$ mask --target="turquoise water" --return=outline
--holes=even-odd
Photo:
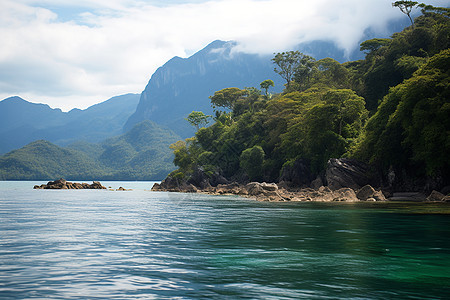
[[[135,190],[127,192],[91,190],[33,190],[34,182],[0,182],[0,299],[269,299],[449,299],[450,292],[450,206],[441,204],[399,203],[384,204],[302,203],[269,203],[231,197],[150,192],[152,183],[126,182],[102,182],[105,186],[131,188]]]

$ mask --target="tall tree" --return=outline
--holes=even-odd
[[[274,84],[273,80],[267,79],[260,83],[260,87],[265,90],[265,96],[268,97],[268,90],[269,88],[274,86]]]
[[[226,88],[215,92],[214,95],[209,97],[212,105],[215,110],[217,107],[221,107],[233,110],[234,106],[239,98],[247,94],[247,90],[242,90],[238,88],[233,87],[231,88]]]
[[[414,27],[414,22],[411,16],[411,12],[414,7],[418,5],[418,2],[412,1],[396,1],[392,4],[394,8],[395,7],[398,7],[401,11],[403,13],[407,15],[410,20],[413,27]]]
[[[191,125],[195,127],[197,131],[199,130],[200,126],[204,125],[203,126],[208,124],[208,119],[212,116],[206,115],[200,111],[192,111],[188,116],[186,119]]]
[[[310,69],[310,62],[314,60],[313,58],[298,51],[289,51],[287,52],[277,53],[272,60],[278,67],[274,68],[274,71],[279,74],[282,78],[286,80],[286,87],[289,88],[291,82],[296,74],[302,74],[306,72]]]

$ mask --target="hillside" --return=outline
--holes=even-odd
[[[41,140],[31,143],[20,149],[8,153],[0,158],[0,180],[47,180],[59,178],[66,178],[74,180],[92,180],[108,175],[108,170],[86,154],[75,150],[63,148],[55,145],[47,141]]]
[[[96,144],[85,142],[77,142],[66,148],[55,145],[47,141],[41,140],[33,142],[17,150],[12,151],[0,157],[0,180],[52,180],[58,178],[65,178],[73,180],[159,180],[165,177],[174,167],[172,162],[173,156],[168,146],[180,138],[172,132],[162,128],[149,121],[145,121],[132,128],[129,132],[100,144]]]

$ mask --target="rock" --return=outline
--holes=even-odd
[[[311,173],[310,162],[304,159],[298,159],[291,165],[284,166],[281,172],[280,177],[278,181],[284,181],[295,187],[309,186],[313,178],[314,178]]]
[[[425,199],[428,201],[435,202],[439,202],[443,201],[444,197],[446,197],[445,195],[437,191],[433,190],[431,194]]]
[[[319,175],[316,179],[311,182],[311,188],[316,189],[314,190],[319,190],[319,188],[323,186],[323,182],[320,176]]]
[[[248,195],[254,196],[259,195],[264,193],[264,189],[262,188],[260,183],[256,182],[252,182],[248,184],[245,187],[248,193]]]
[[[102,186],[102,184],[101,183],[97,181],[93,181],[93,184],[90,185],[90,189],[106,189],[106,187]]]
[[[356,197],[356,194],[353,189],[349,188],[342,188],[333,192],[334,196],[334,197],[333,201],[337,201],[356,202],[360,200]]]
[[[116,189],[116,191],[130,191],[130,189],[126,189],[122,187],[118,187],[120,188]]]
[[[369,175],[371,174],[369,166],[367,164],[351,159],[341,158],[339,159],[330,159],[327,166],[326,175],[325,175],[328,187],[332,190],[337,190],[343,188],[350,188],[354,190],[359,190],[363,186],[367,185],[374,181],[373,176]]]
[[[106,187],[102,186],[100,182],[95,181],[90,185],[86,183],[81,183],[83,184],[69,182],[63,179],[61,179],[54,181],[50,181],[46,184],[42,184],[41,186],[34,185],[34,189],[106,189]]]
[[[426,196],[424,194],[417,192],[396,192],[391,195],[393,196],[388,199],[391,201],[406,201],[419,202],[424,201],[426,200]]]
[[[324,186],[321,186],[318,190],[319,192],[324,193],[330,193],[331,191],[328,187]]]
[[[162,190],[162,188],[160,184],[158,183],[156,183],[152,186],[151,191],[158,191]]]
[[[278,190],[278,186],[274,183],[266,183],[264,182],[259,185],[265,190],[268,191],[276,191]]]
[[[365,185],[365,186],[358,190],[358,191],[356,194],[357,198],[361,200],[361,201],[365,201],[369,198],[372,198],[376,191],[375,190],[372,186],[368,185]]]
[[[375,192],[372,197],[374,197],[372,198],[376,200],[374,201],[387,201],[387,200],[382,191],[375,191]]]

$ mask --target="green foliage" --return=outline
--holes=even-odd
[[[375,51],[384,46],[388,46],[391,42],[391,40],[390,39],[382,38],[375,38],[373,39],[367,40],[361,43],[360,46],[360,51],[367,51],[367,53],[371,53]]]
[[[216,91],[213,96],[210,96],[210,100],[212,105],[214,109],[221,107],[226,109],[233,110],[234,106],[239,98],[246,94],[246,92],[247,91],[236,88],[226,88],[219,91]]]
[[[296,77],[297,82],[301,82],[304,80],[308,80],[310,75],[312,71],[313,66],[314,58],[313,58],[298,51],[289,51],[287,52],[277,53],[272,60],[278,67],[274,68],[274,71],[279,74],[282,78],[286,80],[286,87],[288,91],[292,80]]]
[[[197,129],[197,131],[198,131],[200,127],[206,126],[208,123],[208,119],[212,116],[206,115],[202,112],[196,111],[192,111],[188,116],[186,119],[189,123]]]
[[[385,169],[391,165],[398,166],[410,166],[415,165],[424,167],[428,174],[437,174],[450,166],[449,152],[450,151],[450,50],[448,49],[434,56],[408,80],[392,89],[384,99],[377,112],[368,122],[364,137],[352,153],[356,156],[378,164]]]
[[[243,151],[240,156],[240,166],[247,174],[252,181],[257,180],[261,180],[262,176],[262,169],[265,155],[264,151],[261,146],[254,146],[251,148],[249,148]]]
[[[261,90],[262,89],[263,89],[265,93],[265,96],[268,97],[269,93],[268,95],[268,90],[270,87],[274,87],[274,83],[273,80],[267,79],[260,83]]]
[[[407,15],[410,20],[412,25],[414,26],[414,23],[412,17],[411,19],[411,15],[412,9],[418,5],[418,2],[412,1],[396,1],[392,4],[394,8],[395,7],[396,7],[400,8],[401,12]]]
[[[93,180],[103,176],[107,176],[111,169],[104,168],[98,162],[82,152],[70,149],[66,149],[55,145],[43,140],[40,140],[35,142],[31,143],[20,149],[9,152],[0,158],[0,178],[3,180],[52,180],[63,177],[74,180]]]
[[[350,87],[355,90],[358,94],[365,98],[367,107],[370,111],[375,112],[382,98],[389,92],[389,88],[397,85],[403,82],[403,80],[410,78],[414,72],[432,56],[450,47],[450,18],[443,15],[431,12],[426,12],[425,14],[416,18],[415,26],[407,28],[401,32],[394,34],[391,39],[374,39],[362,43],[360,48],[370,50],[364,61],[347,64],[352,74]]]

